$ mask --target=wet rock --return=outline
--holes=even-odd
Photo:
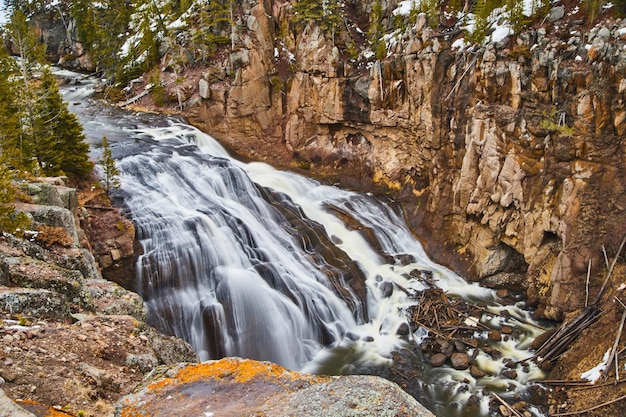
[[[401,323],[396,332],[397,335],[400,336],[408,336],[410,333],[410,328],[408,324],[409,323],[404,322],[402,323]]]
[[[501,358],[502,356],[502,352],[496,349],[491,349],[488,354],[493,358],[491,359],[497,360]]]
[[[505,366],[510,369],[514,369],[517,368],[518,364],[519,363],[511,359],[507,359],[503,362],[505,362]]]
[[[456,340],[453,342],[455,350],[458,352],[465,353],[467,350],[466,344],[460,341],[460,340]]]
[[[389,281],[384,281],[380,283],[379,288],[380,293],[383,298],[387,298],[391,296],[393,293],[393,283]]]
[[[526,275],[519,273],[505,272],[501,272],[489,276],[480,281],[486,287],[499,290],[510,290],[520,292],[524,292],[526,289],[528,284]],[[501,298],[507,297],[505,296]]]
[[[500,331],[496,330],[490,330],[488,333],[488,338],[489,340],[498,342],[502,340],[502,337]]]
[[[550,329],[542,333],[534,339],[532,343],[531,344],[531,348],[532,350],[536,350],[540,348],[557,330],[557,328],[553,328],[555,329]]]
[[[450,341],[446,340],[441,340],[441,339],[437,341],[437,343],[439,347],[439,352],[443,353],[446,357],[450,357],[453,354],[454,350],[454,346]]]
[[[164,415],[175,415],[184,409],[187,415],[202,415],[208,411],[216,415],[243,415],[262,414],[267,417],[294,415],[314,417],[325,417],[329,415],[433,417],[431,413],[393,383],[378,377],[366,376],[350,376],[332,377],[301,374],[270,363],[234,358],[228,358],[195,365],[181,364],[171,367],[159,367],[146,377],[134,393],[120,400],[116,406],[115,416],[155,415],[159,412]],[[227,392],[229,395],[209,395],[216,392]]]
[[[516,379],[518,375],[517,371],[510,369],[506,368],[508,369],[505,369],[500,372],[500,376],[510,379]]]
[[[431,357],[430,361],[432,366],[435,367],[440,367],[444,365],[447,359],[446,355],[442,353],[436,353]]]
[[[481,370],[481,369],[474,365],[473,364],[470,368],[470,373],[472,377],[477,378],[481,378],[485,376],[486,375],[484,371]]]
[[[454,369],[460,370],[464,370],[469,368],[470,366],[471,360],[468,354],[466,353],[456,352],[452,354],[451,358],[451,362]]]

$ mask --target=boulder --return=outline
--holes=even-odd
[[[129,315],[140,321],[146,321],[146,310],[141,297],[137,294],[127,290],[113,282],[101,279],[87,280],[87,286],[94,303],[96,312],[108,315]]]
[[[182,364],[157,368],[146,377],[134,393],[125,397],[117,403],[115,413],[116,417],[187,415],[263,415],[267,417],[288,415],[313,417],[340,416],[392,416],[433,417],[431,413],[393,383],[381,378],[372,376],[314,376],[291,371],[271,363],[235,358],[226,358],[218,361],[210,361],[200,364]]]
[[[0,312],[11,314],[20,314],[26,317],[61,320],[69,320],[70,316],[70,309],[65,297],[58,293],[42,289],[12,288],[4,287],[0,287]]]
[[[62,207],[26,204],[17,205],[16,207],[18,211],[29,213],[31,215],[35,222],[34,226],[43,225],[58,227],[63,227],[72,239],[75,246],[78,246],[78,231],[73,214],[67,209]]]

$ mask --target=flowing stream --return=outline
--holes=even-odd
[[[316,373],[362,373],[375,368],[394,369],[393,351],[417,349],[426,331],[409,328],[404,312],[416,300],[408,295],[425,289],[423,281],[415,278],[415,271],[428,271],[435,283],[449,294],[476,302],[493,311],[493,327],[509,324],[517,328],[519,336],[497,344],[507,359],[520,361],[532,355],[527,349],[540,330],[496,315],[505,308],[510,315],[530,320],[522,305],[502,306],[493,291],[468,283],[450,270],[431,261],[405,223],[397,207],[374,196],[343,190],[288,172],[278,171],[263,163],[245,163],[232,159],[214,139],[174,117],[129,112],[106,106],[88,98],[93,84],[64,87],[65,98],[81,121],[96,158],[103,134],[107,136],[120,171],[121,189],[117,192],[129,217],[134,222],[143,251],[137,265],[138,287],[147,307],[149,323],[167,333],[174,334],[190,342],[203,360],[232,356],[272,361],[288,368]],[[449,367],[433,368],[423,362],[413,364],[420,370],[420,379],[413,382],[425,393],[419,398],[439,416],[488,415],[489,390],[497,391],[504,398],[523,395],[526,385],[543,377],[537,366],[530,364],[514,378],[504,379],[498,376],[506,364],[478,351],[474,360],[492,375],[478,379]],[[464,411],[470,398],[477,404],[471,413]]]

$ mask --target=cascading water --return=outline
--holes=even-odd
[[[128,214],[135,223],[143,250],[137,266],[140,292],[146,303],[150,322],[161,330],[182,337],[192,344],[202,359],[236,356],[272,361],[290,368],[313,372],[334,373],[365,372],[370,365],[393,367],[392,351],[419,344],[426,332],[420,329],[408,335],[398,329],[408,327],[404,310],[417,301],[409,295],[424,290],[424,282],[411,277],[413,271],[432,271],[432,281],[450,294],[491,306],[495,328],[502,325],[503,317],[495,315],[503,309],[492,291],[468,283],[448,269],[430,261],[394,207],[372,196],[325,185],[292,173],[277,171],[262,163],[245,164],[232,159],[211,137],[175,119],[157,115],[133,114],[92,103],[93,108],[85,105],[71,106],[83,123],[90,143],[97,144],[104,134],[109,138],[121,175],[121,194]],[[497,389],[503,397],[511,397],[532,380],[541,379],[541,372],[532,363],[515,378],[506,380],[498,377],[505,363],[476,350],[474,360],[493,375],[477,380],[465,372],[446,367],[434,369],[418,363],[423,373],[417,385],[431,389],[425,401],[440,415],[466,416],[451,404],[463,404],[473,395],[480,403],[478,415],[488,415],[488,396],[482,388]],[[526,349],[539,330],[516,323],[521,335],[497,345],[507,358],[520,361],[531,355]],[[518,306],[507,306],[508,315],[529,320],[527,313]],[[69,102],[81,98],[79,90],[66,90]]]

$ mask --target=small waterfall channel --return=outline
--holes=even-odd
[[[426,336],[426,330],[409,325],[405,311],[417,302],[413,296],[428,287],[418,276],[424,273],[451,297],[459,297],[482,306],[489,314],[482,319],[489,327],[515,326],[516,336],[495,344],[504,358],[520,362],[530,356],[529,345],[541,331],[532,322],[522,304],[502,305],[493,291],[469,283],[445,267],[432,262],[407,227],[399,210],[391,203],[372,195],[343,190],[288,172],[276,170],[264,163],[245,163],[232,159],[214,139],[174,117],[122,111],[88,99],[92,85],[64,87],[65,98],[81,121],[96,158],[102,136],[106,135],[121,173],[121,189],[116,192],[128,216],[134,222],[143,251],[137,265],[138,286],[147,307],[150,325],[189,341],[203,360],[232,356],[272,361],[288,368],[315,373],[371,373],[373,369],[395,369],[394,354],[399,351],[415,352],[411,366],[419,370],[411,383],[421,392],[419,399],[439,416],[489,416],[489,392],[496,392],[504,399],[525,398],[526,387],[544,376],[532,362],[507,380],[499,376],[506,362],[477,350],[468,352],[488,375],[480,379],[448,366],[433,368],[420,354],[419,344]],[[536,407],[529,408],[534,415],[542,415]],[[479,337],[487,341],[486,329]]]

